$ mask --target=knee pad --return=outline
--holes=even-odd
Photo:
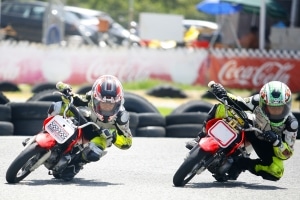
[[[88,162],[93,162],[97,161],[101,158],[103,153],[102,149],[95,145],[94,143],[90,142],[89,142],[88,146],[85,147],[82,153],[82,155],[83,159],[87,161]]]

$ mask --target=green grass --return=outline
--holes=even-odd
[[[173,108],[161,107],[157,107],[157,108],[162,116],[166,116],[170,114],[173,110]]]
[[[158,86],[167,85],[172,86],[179,89],[186,90],[201,90],[207,88],[202,86],[197,86],[186,84],[182,84],[170,82],[153,79],[149,79],[147,80],[131,82],[124,82],[122,83],[125,90],[146,90],[151,89]]]

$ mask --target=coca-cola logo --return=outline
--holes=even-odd
[[[284,83],[288,83],[290,76],[289,72],[294,66],[288,63],[283,64],[275,61],[269,61],[265,62],[260,66],[248,66],[250,65],[244,66],[238,66],[238,62],[235,60],[230,60],[224,64],[218,74],[218,78],[220,82],[225,85],[229,85],[236,84],[243,86],[251,85],[257,87],[259,87],[270,81],[275,80],[280,81]]]
[[[131,63],[119,61],[111,62],[109,61],[95,60],[87,67],[86,74],[86,78],[87,82],[94,82],[100,76],[104,74],[111,74],[116,76],[122,80],[123,81],[128,81],[137,80],[149,77],[149,72],[146,67],[146,69],[142,67],[138,67],[135,63]]]

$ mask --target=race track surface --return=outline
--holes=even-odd
[[[53,178],[48,173],[47,169],[43,165],[18,184],[7,184],[5,178],[5,174],[8,167],[12,161],[23,148],[20,142],[26,137],[20,136],[0,136],[0,148],[1,152],[0,173],[0,200],[7,200],[15,199],[22,200],[51,200],[55,199],[72,200],[77,199],[142,200],[186,200],[190,199],[213,200],[241,199],[246,200],[254,200],[259,199],[268,200],[283,199],[287,200],[291,199],[295,200],[300,198],[300,186],[299,182],[300,174],[300,140],[296,140],[295,154],[291,159],[285,162],[285,173],[283,178],[277,182],[268,181],[247,172],[241,174],[237,181],[232,181],[225,183],[217,183],[209,172],[205,171],[204,173],[195,177],[183,188],[178,188],[173,186],[172,179],[175,172],[183,160],[188,151],[185,148],[185,142],[189,139],[181,138],[134,138],[132,148],[128,150],[120,150],[113,146],[108,149],[108,154],[102,158],[99,162],[87,164],[81,172],[70,182],[64,182]]]

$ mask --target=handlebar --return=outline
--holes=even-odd
[[[95,126],[96,128],[100,130],[102,128],[94,122],[90,122],[82,115],[77,107],[73,105],[74,99],[72,94],[70,93],[66,94],[59,92],[60,94],[69,100],[69,102],[66,107],[63,113],[63,117],[66,118],[67,116],[67,111],[70,110],[74,115],[78,117],[79,121],[79,126],[76,126],[76,128],[83,128],[88,126],[91,125]]]
[[[244,110],[239,107],[231,98],[224,98],[220,99],[214,92],[210,90],[210,92],[214,95],[217,100],[225,105],[225,109],[226,117],[228,116],[228,108],[231,108],[238,112],[238,113],[247,123],[248,128],[254,130],[255,128],[256,127],[252,127],[247,116],[247,115]],[[210,89],[214,89],[217,85],[217,83],[213,81],[210,81],[208,84],[208,86]],[[254,131],[257,131],[262,132],[258,129]]]

